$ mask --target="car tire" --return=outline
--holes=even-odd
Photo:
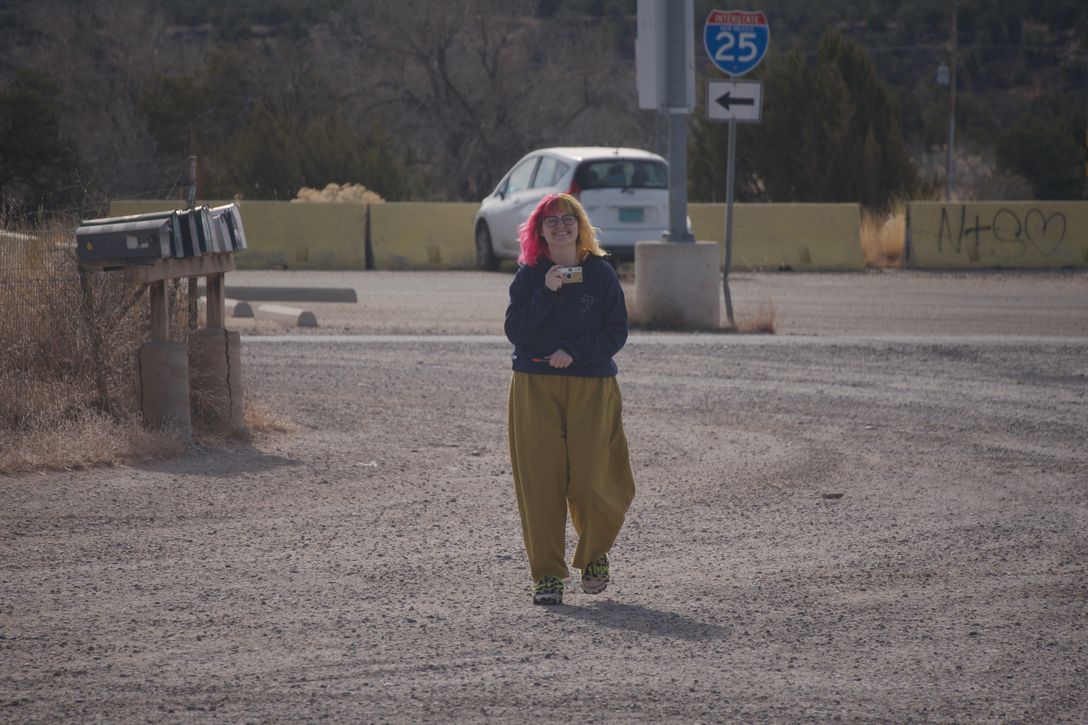
[[[486,271],[494,271],[498,270],[500,263],[499,258],[495,255],[492,243],[490,232],[486,222],[480,222],[476,228],[475,237],[475,248],[476,264],[478,269]]]

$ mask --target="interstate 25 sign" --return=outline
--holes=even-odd
[[[769,43],[769,28],[765,14],[761,11],[730,11],[714,10],[709,15],[706,21],[704,32],[704,45],[711,60],[717,68],[731,76],[741,76],[755,68],[760,62],[765,54]]]

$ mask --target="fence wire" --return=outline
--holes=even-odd
[[[146,285],[134,285],[125,271],[104,271],[79,267],[76,255],[74,224],[55,224],[16,231],[0,229],[0,429],[15,429],[54,424],[89,408],[127,418],[139,410],[135,362],[138,347],[149,339],[150,318]],[[168,284],[172,339],[185,342],[189,331],[187,286],[183,279]]]

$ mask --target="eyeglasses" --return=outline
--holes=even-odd
[[[543,228],[555,228],[560,222],[565,226],[574,226],[577,222],[577,217],[572,214],[567,214],[560,216],[552,216],[544,217],[542,221]]]

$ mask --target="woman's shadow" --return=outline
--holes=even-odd
[[[555,613],[613,628],[692,641],[704,641],[726,639],[732,632],[732,628],[724,625],[699,621],[674,612],[662,611],[642,606],[609,600],[604,600],[584,606],[561,606],[548,609]]]

